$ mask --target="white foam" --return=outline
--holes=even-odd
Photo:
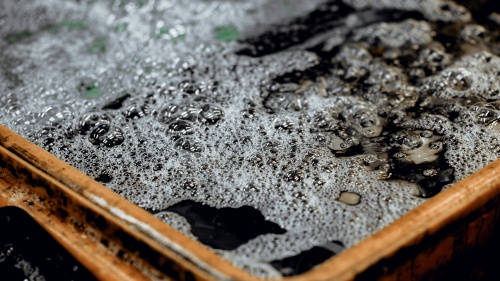
[[[248,205],[255,207],[268,219],[286,229],[288,233],[261,235],[232,251],[216,250],[224,257],[259,276],[277,277],[281,274],[266,262],[288,257],[329,241],[337,240],[349,247],[396,219],[425,200],[414,196],[415,184],[402,181],[381,181],[378,171],[360,168],[364,162],[378,161],[376,153],[336,158],[331,150],[338,150],[348,137],[334,134],[318,124],[325,120],[333,130],[338,125],[367,131],[365,137],[372,140],[382,133],[387,115],[391,114],[401,127],[433,131],[442,135],[447,148],[445,158],[454,170],[455,180],[462,179],[498,157],[500,137],[494,123],[480,122],[479,112],[485,108],[498,117],[498,109],[485,104],[474,107],[467,104],[455,105],[460,117],[453,122],[439,114],[427,112],[417,117],[408,116],[404,109],[417,105],[419,95],[427,95],[447,101],[462,98],[496,99],[500,89],[498,77],[500,59],[491,53],[483,52],[466,55],[450,65],[442,62],[443,70],[427,66],[432,73],[416,85],[411,85],[407,71],[371,54],[369,48],[372,38],[379,38],[383,48],[398,48],[411,45],[425,55],[427,49],[436,48],[444,52],[429,35],[431,25],[424,21],[407,20],[401,23],[376,24],[354,31],[354,43],[345,43],[331,62],[338,66],[319,80],[281,86],[282,93],[269,94],[267,88],[271,78],[287,72],[306,69],[319,63],[317,56],[307,51],[293,50],[258,58],[234,55],[243,45],[234,41],[214,40],[214,28],[227,25],[246,36],[299,14],[312,10],[320,1],[181,1],[171,5],[164,1],[149,1],[143,7],[132,3],[112,6],[103,1],[81,6],[65,1],[32,1],[25,5],[12,1],[0,1],[1,19],[8,23],[0,32],[1,86],[0,121],[94,178],[104,173],[113,178],[108,187],[141,207],[160,212],[157,216],[195,239],[185,218],[161,211],[180,201],[190,199],[216,207],[237,207]],[[471,17],[454,3],[442,1],[346,1],[356,7],[394,8],[421,11],[427,20],[466,21]],[[93,145],[89,140],[89,132],[69,137],[68,133],[77,129],[82,118],[90,113],[108,116],[110,129],[121,129],[125,138],[123,144],[111,147]],[[197,117],[208,109],[207,105],[223,111],[223,118],[211,125]],[[359,205],[349,205],[337,200],[344,191],[360,195]],[[190,127],[180,140],[172,137],[181,134],[172,124],[178,116],[185,116],[183,125]],[[103,110],[99,108],[128,93],[121,109]],[[7,43],[4,35],[26,31],[34,33],[14,42]],[[368,87],[362,91],[344,80],[366,79]],[[432,10],[444,3],[450,5],[450,13]],[[140,119],[126,119],[124,109],[137,113]],[[276,8],[287,3],[292,4],[291,11]],[[180,108],[169,116],[166,112],[172,105]],[[299,175],[297,181],[287,179],[290,174]],[[38,17],[33,17],[38,6],[43,8]],[[363,139],[350,138],[351,146]],[[266,107],[272,107],[275,112],[271,115]],[[402,28],[409,28],[409,33],[401,33]]]

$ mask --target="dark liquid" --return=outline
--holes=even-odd
[[[334,256],[344,249],[342,242],[333,241],[322,246],[316,246],[308,250],[304,251],[297,255],[283,259],[279,260],[272,261],[270,264],[281,272],[283,276],[292,276],[300,274],[306,272],[311,269],[317,265]]]
[[[199,241],[216,249],[232,250],[258,236],[269,233],[282,234],[286,231],[273,222],[267,221],[259,211],[249,206],[245,206],[238,208],[222,208],[218,209],[196,202],[190,200],[186,200],[169,207],[165,211],[173,212],[185,217],[191,226],[191,233],[197,237]]]
[[[97,280],[94,276],[76,260],[24,211],[15,207],[5,207],[0,209],[0,279],[12,281],[37,280],[72,280],[76,281]]]

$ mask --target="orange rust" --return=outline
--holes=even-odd
[[[31,191],[34,187],[27,187],[24,182],[18,180],[14,182],[0,181],[0,199],[1,206],[16,206],[21,208],[29,214],[78,260],[96,276],[99,280],[149,280],[149,278],[140,270],[131,266],[126,262],[119,259],[105,248],[99,247],[97,243],[85,237],[85,232],[76,230],[64,220],[61,220],[47,202],[41,202],[37,192]]]

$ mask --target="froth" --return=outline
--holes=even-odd
[[[306,15],[323,1],[295,1],[290,15],[285,10],[288,1],[182,1],[176,4],[153,0],[144,4],[115,1],[113,5],[99,2],[78,5],[55,0],[50,2],[38,1],[19,6],[13,1],[2,1],[3,11],[18,10],[16,14],[7,16],[8,30],[2,29],[0,75],[3,94],[0,98],[1,118],[3,123],[178,229],[196,239],[186,218],[164,210],[181,201],[192,200],[217,208],[251,206],[259,210],[267,220],[279,225],[287,233],[261,235],[233,250],[214,250],[236,264],[260,276],[274,277],[282,275],[270,262],[286,258],[330,241],[341,241],[347,248],[383,227],[452,183],[465,177],[497,158],[500,151],[498,119],[500,115],[498,103],[500,58],[486,42],[481,52],[471,51],[476,29],[467,24],[459,35],[464,49],[455,50],[433,37],[436,27],[433,21],[454,22],[470,21],[470,14],[462,7],[446,1],[344,1],[356,8],[397,9],[422,12],[423,19],[405,19],[392,23],[375,23],[356,28],[338,48],[326,53],[292,49],[255,57],[236,54],[251,41],[266,44],[258,32],[275,26],[289,17]],[[24,14],[33,15],[39,6],[45,7],[39,18],[23,22]],[[236,40],[254,36],[255,40]],[[436,6],[447,12],[434,11]]]

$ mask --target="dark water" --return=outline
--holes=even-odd
[[[259,211],[249,206],[243,206],[239,208],[214,208],[191,200],[187,200],[176,204],[166,209],[166,211],[173,212],[185,217],[191,226],[191,233],[197,237],[199,241],[216,249],[232,250],[254,238],[260,235],[271,233],[278,234],[284,234],[286,231],[273,222],[267,221]]]
[[[13,281],[36,280],[36,281],[69,280],[77,281],[92,280],[96,280],[94,276],[77,261],[61,246],[39,225],[26,213],[21,209],[14,207],[5,207],[0,209],[0,280]]]
[[[333,241],[326,244],[319,246],[315,246],[308,250],[302,252],[297,255],[289,257],[284,259],[272,261],[271,264],[272,266],[280,271],[283,276],[292,276],[300,274],[308,271],[317,265],[321,263],[334,256],[344,249],[344,247],[342,243],[338,241]]]

